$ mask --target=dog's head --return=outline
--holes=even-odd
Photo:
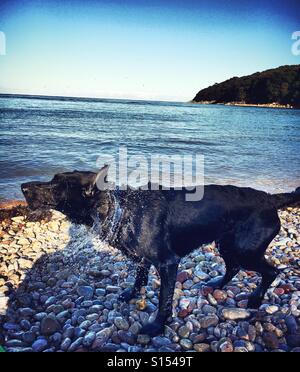
[[[29,207],[32,211],[41,210],[46,210],[55,209],[67,215],[72,221],[80,223],[87,223],[86,219],[90,216],[90,211],[96,196],[100,192],[97,186],[97,184],[106,178],[107,174],[108,166],[104,166],[98,173],[82,171],[78,171],[56,174],[50,182],[30,182],[22,184],[21,188]]]

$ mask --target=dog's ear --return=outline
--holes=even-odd
[[[98,190],[104,190],[106,189],[105,185],[107,184],[107,177],[109,166],[110,165],[105,165],[105,166],[101,168],[97,174],[93,177],[92,181],[83,191],[83,196],[87,197],[91,197],[94,196],[95,192]]]
[[[105,184],[107,184],[107,178],[109,167],[109,165],[105,165],[105,166],[101,168],[99,172],[97,174],[94,181],[94,187],[96,187],[100,190],[104,190],[105,188]]]

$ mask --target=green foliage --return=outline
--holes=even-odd
[[[295,106],[300,106],[300,65],[288,65],[273,69],[255,73],[251,75],[238,78],[234,77],[224,82],[213,85],[198,92],[194,99],[195,102],[206,101],[215,101],[216,103],[241,102],[251,104],[266,104],[270,103],[289,104]]]

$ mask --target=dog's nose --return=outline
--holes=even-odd
[[[25,183],[21,184],[21,189],[23,193],[25,193],[29,190],[29,186],[28,183]]]

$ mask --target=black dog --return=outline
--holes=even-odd
[[[96,220],[100,221],[101,234],[109,243],[123,252],[139,264],[134,287],[122,293],[121,298],[127,301],[138,294],[142,286],[147,283],[150,264],[155,265],[161,278],[161,287],[158,314],[154,322],[144,326],[140,333],[155,335],[161,332],[167,319],[171,314],[172,301],[178,266],[180,259],[203,244],[216,241],[227,268],[226,275],[220,280],[212,280],[207,284],[215,288],[221,288],[233,278],[241,268],[259,272],[262,276],[261,284],[249,299],[248,307],[256,308],[260,305],[266,291],[278,274],[278,270],[268,264],[263,256],[267,247],[280,230],[280,224],[277,209],[300,201],[300,187],[293,193],[272,195],[249,188],[212,185],[205,186],[203,200],[188,203],[185,199],[187,190],[157,190],[159,191],[129,189],[125,191],[100,191],[95,184],[98,177],[106,178],[108,167],[103,167],[98,174],[91,172],[75,172],[58,174],[48,183],[33,182],[22,185],[22,190],[31,210],[55,208],[67,215],[71,221],[92,226]]]

